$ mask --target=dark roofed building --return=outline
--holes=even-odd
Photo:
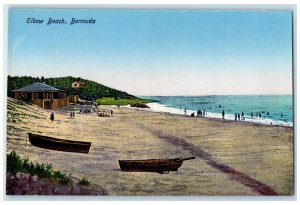
[[[35,104],[43,108],[48,109],[63,107],[67,106],[68,104],[68,100],[65,91],[55,88],[44,83],[37,82],[26,86],[22,88],[14,90],[11,91],[15,92],[15,99]]]
[[[37,82],[32,84],[31,84],[19,89],[15,90],[12,91],[18,92],[16,91],[25,92],[41,92],[45,91],[56,92],[60,91],[59,89],[55,88],[44,83]]]

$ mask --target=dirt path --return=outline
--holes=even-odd
[[[163,139],[176,146],[179,146],[186,150],[190,151],[191,154],[203,160],[210,166],[216,169],[229,175],[231,179],[232,179],[250,188],[255,192],[262,195],[278,195],[271,187],[248,176],[244,174],[225,164],[219,163],[212,159],[211,155],[205,151],[200,147],[187,142],[184,140],[170,134],[164,132],[160,130],[143,125],[145,124],[139,123],[138,126],[143,129],[148,131],[154,135],[161,139]]]

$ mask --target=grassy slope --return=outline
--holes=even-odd
[[[130,99],[122,99],[106,98],[99,98],[98,100],[97,98],[97,103],[103,105],[125,105],[139,103],[144,103],[157,102],[157,101],[149,99],[142,99],[138,98]]]

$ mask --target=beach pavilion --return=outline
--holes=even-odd
[[[26,86],[19,89],[13,90],[11,91],[15,92],[15,99],[35,104],[45,109],[53,109],[57,108],[66,107],[68,104],[68,99],[65,91],[55,88],[44,83],[37,82]]]

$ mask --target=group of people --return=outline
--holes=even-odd
[[[85,113],[91,113],[91,112],[96,110],[85,108],[87,109],[80,109],[79,112],[80,114]]]
[[[83,107],[81,107],[79,111],[80,114],[86,113],[97,112],[98,108],[98,104],[97,106],[95,105],[91,106]]]
[[[113,114],[113,110],[107,110],[109,111],[99,112],[98,111],[98,116],[110,116],[110,118]],[[54,118],[54,112],[51,112],[50,116],[50,120],[53,121],[54,121],[55,116]],[[75,112],[73,111],[70,112],[70,117],[73,118],[75,117]],[[83,113],[85,111],[80,110],[79,113]]]
[[[242,113],[235,113],[234,116],[234,120],[236,121],[241,120],[245,120],[245,116],[244,112],[240,112]],[[266,113],[267,117],[268,116],[271,114],[267,111],[268,112],[264,111],[259,112],[253,113],[252,111],[250,114],[252,119],[253,118],[255,114],[255,116],[260,118],[262,117],[262,113]],[[197,114],[197,116],[201,116],[203,117],[207,116],[207,111],[205,110],[201,111],[203,110],[198,109]],[[225,111],[223,110],[221,114],[222,114],[222,119],[225,119]],[[196,115],[193,111],[191,114],[191,117],[195,117]],[[185,107],[184,110],[184,114],[187,115],[187,111]],[[280,115],[282,120],[284,116],[282,112]],[[222,107],[220,104],[219,107]],[[181,105],[180,108],[181,110]],[[229,111],[231,111],[230,109]]]
[[[201,116],[205,117],[207,115],[207,111],[205,110],[202,111],[198,109],[197,114],[197,116]]]
[[[73,111],[71,112],[70,113],[70,117],[73,118],[75,117],[75,112]]]
[[[112,117],[113,115],[113,110],[107,110],[103,111],[99,111],[98,113],[98,116],[107,116]]]
[[[235,113],[234,115],[235,121],[240,120],[245,120],[244,112],[240,113]],[[225,119],[225,112],[223,109],[222,114],[222,119]]]
[[[202,111],[198,109],[197,114],[198,117],[205,117],[207,115],[207,111],[205,110]],[[195,112],[191,113],[191,117],[195,117],[195,113],[193,113]],[[185,116],[186,114],[186,108],[185,110]]]
[[[262,117],[261,112],[256,112],[256,116],[255,114],[256,117],[261,117],[261,115]],[[252,112],[251,113],[251,118],[254,116]],[[267,112],[267,115],[269,115],[269,112]],[[264,112],[263,111],[263,113],[264,113]]]
[[[240,115],[240,113],[235,113],[234,117],[235,115],[235,121],[240,120],[245,120],[244,113],[243,111]]]

